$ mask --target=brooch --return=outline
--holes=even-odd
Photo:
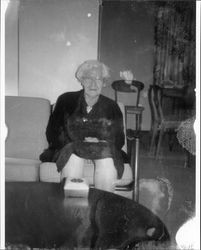
[[[83,122],[87,122],[89,120],[87,118],[83,117],[82,121],[83,119]]]

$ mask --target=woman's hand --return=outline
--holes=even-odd
[[[94,137],[85,137],[84,141],[87,142],[96,142],[94,143],[102,142],[106,142],[106,140],[99,140],[98,138]]]
[[[87,142],[97,142],[95,143],[99,142],[98,138],[94,137],[85,137],[84,141]]]

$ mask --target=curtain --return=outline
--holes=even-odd
[[[158,7],[156,11],[155,20],[155,51],[154,74],[154,84],[159,85],[172,85],[178,87],[187,86],[195,87],[195,1],[168,1],[161,3]]]

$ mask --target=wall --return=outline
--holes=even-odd
[[[82,88],[73,75],[78,65],[87,59],[93,58],[97,58],[98,16],[98,1],[90,0],[72,0],[68,1],[64,0],[30,0],[21,2],[19,13],[19,84],[16,80],[16,69],[17,65],[12,65],[14,78],[10,79],[7,73],[6,86],[6,94],[12,94],[18,83],[18,94],[22,96],[35,96],[47,98],[51,100],[51,102],[55,102],[57,96],[66,91],[74,91]],[[16,30],[9,33],[13,36],[14,40],[10,45],[8,50],[12,47],[14,58],[16,53],[16,46],[15,42],[16,38]],[[12,39],[10,35],[10,40]]]
[[[153,83],[153,68],[154,46],[154,5],[148,1],[118,1],[104,0],[102,5],[101,26],[99,52],[100,59],[106,63],[111,68],[111,79],[112,81],[120,79],[120,71],[125,70],[132,70],[136,79],[137,80],[143,82],[145,86],[140,99],[140,103],[145,109],[143,113],[142,130],[149,130],[150,126],[150,112],[147,93],[149,85]],[[135,105],[136,101],[136,94],[120,93],[118,95],[118,100],[128,105]],[[114,93],[113,88],[109,87],[104,90],[104,94],[114,99]],[[128,117],[128,125],[130,128],[134,128],[133,115]]]
[[[9,4],[5,15],[5,83],[6,81],[5,87],[5,91],[6,95],[18,95],[18,15],[19,1],[17,0]]]
[[[7,27],[6,44],[6,95],[36,96],[47,98],[53,103],[60,94],[66,91],[74,91],[80,89],[80,85],[75,78],[74,74],[77,67],[81,62],[87,59],[97,58],[98,42],[98,18],[99,5],[98,0],[30,0],[21,0],[21,4],[19,10],[19,53],[18,55],[17,18],[18,0],[10,3],[9,9],[6,19]],[[150,126],[150,113],[147,95],[148,86],[152,83],[153,51],[153,19],[151,15],[145,14],[145,10],[143,2],[135,13],[132,29],[134,36],[132,46],[133,50],[131,51],[126,39],[122,40],[122,45],[126,50],[124,54],[121,54],[121,60],[112,59],[112,70],[119,74],[119,70],[128,68],[133,70],[137,79],[143,82],[145,86],[140,103],[145,107],[142,129],[149,130]],[[104,94],[114,99],[114,95],[113,91],[110,87],[103,90]],[[134,98],[126,96],[121,100],[125,103],[132,104]],[[133,117],[128,117],[129,127],[133,128],[134,124]],[[132,62],[126,55],[132,55]],[[120,62],[115,65],[115,60]],[[18,69],[19,71],[19,83],[18,80]],[[91,16],[87,14],[91,12]]]

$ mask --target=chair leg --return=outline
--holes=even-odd
[[[157,160],[159,157],[161,145],[162,140],[164,133],[164,128],[161,128],[159,132],[159,137],[156,149],[156,155],[155,156]]]
[[[141,115],[140,114],[136,114],[136,130],[138,133],[141,129]]]
[[[136,127],[138,131],[141,131],[142,121],[142,113],[138,115],[137,116],[136,123],[137,121],[136,126]]]
[[[131,161],[131,165],[133,173],[134,179],[133,193],[133,197],[132,197],[134,201],[138,202],[139,198],[139,139],[137,136],[132,142]]]
[[[150,147],[149,154],[151,156],[155,155],[155,144],[156,146],[155,142],[156,144],[157,132],[158,134],[157,125],[155,124],[153,125],[152,134]]]
[[[175,132],[171,132],[171,130],[168,135],[169,138],[168,143],[169,148],[170,152],[173,150],[173,147],[175,143],[176,139]]]
[[[127,112],[127,108],[125,106],[125,124],[126,130],[128,128],[127,123],[127,114],[128,116]]]

